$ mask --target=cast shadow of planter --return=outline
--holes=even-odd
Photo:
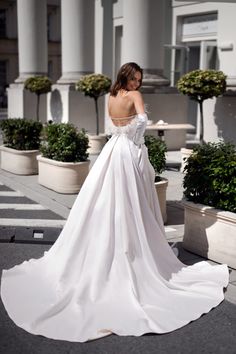
[[[215,122],[218,128],[218,137],[223,139],[225,140],[223,141],[236,143],[236,134],[235,136],[236,128],[236,97],[234,96],[223,96],[225,97],[221,97],[217,98],[214,112]]]
[[[168,201],[168,199],[166,204],[167,210],[167,216],[168,216],[166,225],[183,225],[184,223],[184,209],[179,201]]]
[[[50,103],[50,110],[51,116],[53,121],[59,123],[62,121],[63,111],[63,106],[60,92],[58,92],[60,91],[56,89],[51,92]]]

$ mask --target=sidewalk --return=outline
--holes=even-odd
[[[58,353],[119,354],[125,354],[132,353],[136,354],[183,353],[222,353],[231,354],[236,353],[236,270],[230,270],[230,283],[225,294],[225,301],[205,316],[176,331],[162,335],[148,335],[140,337],[120,337],[113,335],[97,341],[82,344],[50,340],[39,336],[33,336],[14,325],[5,312],[0,301],[0,353],[8,354],[13,353],[33,354],[38,353],[48,354]],[[184,212],[181,202],[183,193],[182,184],[183,174],[176,169],[180,162],[180,152],[169,152],[167,158],[168,169],[161,175],[169,180],[167,191],[167,207],[168,221],[165,227],[167,240],[171,243],[175,242],[179,252],[179,257],[186,265],[201,261],[201,257],[186,251],[182,248],[182,242],[184,231]],[[24,194],[28,198],[46,207],[51,211],[59,215],[62,219],[66,219],[77,195],[70,195],[58,194],[39,185],[37,181],[37,176],[19,176],[0,170],[0,181],[5,185]],[[0,242],[0,269],[6,269],[26,259],[39,257],[51,246],[38,242],[34,244]],[[91,157],[91,166],[94,162],[96,157]],[[210,260],[210,264],[216,264]]]

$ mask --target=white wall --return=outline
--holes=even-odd
[[[230,89],[236,90],[236,38],[235,25],[236,3],[224,2],[206,2],[202,3],[198,2],[192,3],[173,1],[173,24],[172,43],[175,44],[178,37],[179,28],[177,26],[178,18],[181,16],[192,15],[213,12],[218,12],[217,44],[218,48],[224,45],[228,45],[232,43],[233,47],[232,49],[224,50],[218,49],[220,69],[228,76],[227,83],[231,86]],[[236,100],[235,93],[231,96],[226,96],[215,99],[209,99],[204,102],[204,118],[205,122],[204,127],[205,128],[204,137],[205,141],[217,141],[221,138],[223,138],[227,141],[234,141],[236,144]]]
[[[7,89],[8,93],[8,103],[9,101],[8,110],[8,118],[23,118],[36,120],[36,108],[37,98],[36,94],[30,92],[24,89],[23,84],[11,84],[9,89]],[[47,95],[40,95],[39,118],[42,123],[47,122],[47,104],[46,106]]]
[[[231,50],[220,50],[219,53],[220,65],[220,69],[229,77],[235,78],[235,86],[236,84],[236,34],[235,30],[236,8],[236,4],[223,3],[225,4],[219,4],[218,7],[218,46],[225,45],[232,43],[234,48]]]
[[[47,114],[48,120],[52,120],[58,122],[68,122],[72,123],[80,128],[84,128],[89,134],[96,134],[96,124],[95,107],[94,100],[77,91],[71,89],[69,85],[54,85],[52,92],[47,95],[48,103],[47,105],[48,109]],[[104,132],[104,97],[100,97],[98,101],[99,109],[99,120],[100,132]]]
[[[225,96],[223,97],[215,98],[205,101],[204,106],[204,114],[205,122],[204,126],[205,132],[204,137],[205,141],[218,141],[223,138],[227,142],[232,142],[236,144],[236,96]]]
[[[144,101],[147,106],[148,114],[149,119],[155,123],[159,120],[163,120],[165,122],[170,124],[187,123],[187,106],[188,98],[184,96],[177,93],[161,93],[157,94],[144,94]],[[165,139],[167,146],[168,150],[178,150],[186,146],[186,131],[182,130],[175,130],[171,131],[165,131]],[[157,136],[157,132],[153,131],[152,134]]]

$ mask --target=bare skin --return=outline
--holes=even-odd
[[[140,85],[141,73],[137,71],[135,74],[133,79],[128,81],[126,89],[122,89],[118,92],[117,96],[109,96],[108,107],[109,114],[112,120],[114,125],[118,126],[122,126],[126,125],[133,119],[135,115],[139,113],[141,114],[145,112],[143,99],[141,93],[137,90]]]

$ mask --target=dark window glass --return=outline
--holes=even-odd
[[[6,38],[6,10],[4,9],[0,9],[0,38]]]
[[[7,74],[7,62],[3,60],[0,60],[0,108],[6,108],[7,106],[7,94],[6,90],[7,86],[6,82]]]

